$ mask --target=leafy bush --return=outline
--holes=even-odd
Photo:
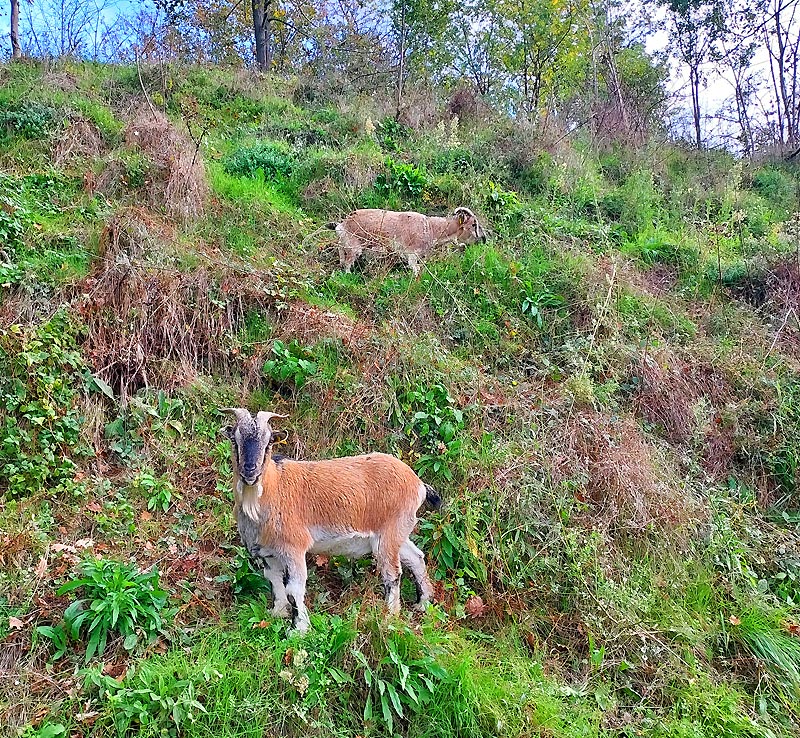
[[[138,573],[133,565],[106,559],[87,560],[82,564],[79,579],[66,583],[56,592],[60,596],[82,587],[84,597],[73,602],[64,613],[63,623],[55,626],[39,626],[36,631],[52,641],[56,648],[55,659],[63,655],[69,640],[77,640],[83,635],[88,638],[85,661],[89,661],[95,654],[102,655],[106,648],[109,636],[115,632],[122,636],[124,649],[132,650],[143,636],[149,642],[153,642],[162,629],[163,616],[168,594],[160,588],[158,571],[154,569],[146,573]]]
[[[308,378],[316,374],[318,367],[311,350],[299,344],[296,340],[292,340],[288,345],[277,339],[273,345],[271,352],[275,358],[266,361],[263,368],[265,375],[275,383],[281,385],[289,384],[298,390],[302,388]]]
[[[484,203],[485,210],[498,220],[509,220],[519,215],[522,204],[516,193],[505,190],[494,182],[489,180],[487,187]]]
[[[376,124],[375,129],[375,135],[381,147],[388,151],[397,151],[401,142],[408,137],[410,133],[410,129],[392,117],[388,116]]]
[[[419,200],[428,181],[427,174],[411,164],[396,161],[387,157],[385,164],[385,171],[378,175],[375,186],[377,191],[383,195],[394,193],[413,201]]]
[[[46,138],[56,122],[56,111],[52,108],[37,102],[22,102],[8,107],[0,112],[0,128],[5,128],[7,132],[30,139],[41,139]]]
[[[290,151],[286,146],[276,142],[262,141],[248,147],[242,147],[238,149],[225,160],[224,167],[226,172],[235,176],[256,177],[259,169],[266,178],[287,177],[291,175],[294,165],[294,160]]]
[[[38,326],[13,325],[0,331],[0,406],[4,411],[0,426],[2,433],[0,444],[0,491],[16,496],[28,495],[49,486],[57,487],[71,481],[77,467],[73,459],[83,456],[89,451],[80,438],[81,421],[77,404],[80,390],[94,384],[76,347],[77,331],[64,312],[59,312],[48,322]]]
[[[463,413],[455,404],[446,387],[441,384],[435,384],[429,387],[420,387],[404,390],[396,389],[396,401],[392,414],[392,420],[397,424],[402,426],[404,434],[411,442],[410,454],[415,461],[415,469],[421,474],[431,473],[442,476],[449,480],[453,478],[452,464],[462,450],[462,440],[456,436],[464,427]]]

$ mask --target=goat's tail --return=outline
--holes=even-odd
[[[430,485],[423,483],[425,488],[426,494],[425,500],[431,509],[438,510],[442,507],[442,499],[438,492],[431,487]]]

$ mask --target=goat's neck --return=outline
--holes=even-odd
[[[429,220],[432,234],[437,244],[445,244],[454,240],[459,228],[458,220],[451,217],[447,217],[431,216]]]

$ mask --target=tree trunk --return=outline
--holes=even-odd
[[[19,0],[11,0],[10,36],[12,49],[12,59],[18,59],[22,57],[19,35]]]
[[[396,120],[400,118],[402,103],[404,68],[405,55],[406,51],[405,47],[406,35],[406,5],[405,0],[402,0],[400,24],[399,62],[398,66],[397,87]]]
[[[698,67],[690,67],[690,83],[692,96],[693,118],[695,133],[695,142],[698,150],[702,148],[701,114],[699,93],[700,79],[700,72]]]
[[[254,32],[256,64],[257,68],[261,71],[268,71],[271,63],[271,58],[270,39],[267,31],[269,26],[268,22],[269,0],[252,0],[252,9]]]

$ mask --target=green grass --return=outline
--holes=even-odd
[[[596,152],[579,131],[554,154],[539,151],[511,121],[485,120],[405,129],[367,97],[303,104],[302,81],[255,78],[220,68],[132,67],[66,62],[45,69],[33,62],[6,66],[0,105],[14,114],[0,126],[0,308],[14,325],[3,332],[3,463],[14,486],[0,504],[0,634],[18,662],[18,684],[0,685],[0,711],[25,738],[132,736],[564,736],[790,736],[797,732],[800,679],[797,499],[797,329],[792,317],[796,242],[788,224],[800,178],[794,167],[741,163],[717,152],[695,153],[667,144]],[[310,558],[309,601],[314,631],[302,641],[269,618],[268,587],[237,546],[223,407],[242,405],[288,414],[283,452],[313,458],[376,451],[400,454],[445,498],[442,512],[424,514],[414,538],[424,549],[440,602],[422,619],[383,620],[378,581],[368,563]],[[415,278],[405,266],[365,255],[351,275],[337,269],[336,235],[323,226],[359,206],[409,207],[436,214],[468,205],[491,230],[489,243],[438,249]],[[144,573],[157,564],[167,617],[159,634],[142,620],[127,630],[129,651],[109,622],[103,656],[83,664],[92,635],[78,628],[62,650],[53,636],[71,599],[56,594],[88,556]],[[207,129],[201,149],[210,190],[205,212],[189,224],[165,219],[148,154],[123,144],[124,114],[140,91],[139,71],[155,105],[166,111],[179,131]],[[95,123],[121,176],[113,189],[92,196],[84,185],[102,172],[52,164],[66,116],[79,113]],[[195,316],[178,325],[171,296],[184,279],[209,286]],[[221,355],[211,364],[171,351],[187,335],[199,350],[211,343]],[[685,442],[664,438],[672,402],[688,428]],[[640,383],[645,359],[662,387],[648,396]],[[639,502],[654,517],[643,526],[628,517]],[[112,355],[102,347],[121,335],[129,348]]]

